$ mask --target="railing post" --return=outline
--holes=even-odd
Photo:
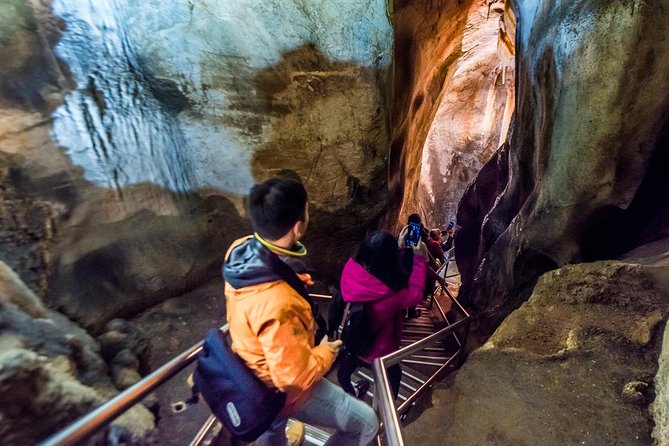
[[[471,323],[465,325],[465,332],[462,341],[460,349],[460,354],[458,360],[458,368],[460,368],[464,363],[466,355],[465,353],[465,349],[470,330]]]
[[[382,358],[378,358],[373,361],[373,367],[375,375],[375,395],[378,395],[378,412],[384,421],[383,426],[387,444],[391,446],[404,446],[399,420],[395,408],[392,394],[385,366],[383,362]]]

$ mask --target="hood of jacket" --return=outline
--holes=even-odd
[[[276,273],[272,267],[272,256],[277,256],[260,243],[255,237],[252,236],[233,248],[232,248],[222,268],[222,273],[224,280],[234,288],[239,289],[261,284],[283,280],[283,278]],[[278,256],[280,260],[287,264],[296,274],[307,274],[307,269],[302,261],[288,256]]]
[[[342,273],[341,284],[341,290],[344,301],[349,302],[370,302],[386,298],[395,292],[381,281],[366,270],[351,257],[346,264]]]

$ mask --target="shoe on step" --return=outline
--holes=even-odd
[[[287,426],[285,432],[286,437],[290,446],[301,446],[304,440],[305,432],[304,423],[296,420],[292,420]]]
[[[366,396],[367,392],[371,385],[371,382],[365,379],[362,379],[353,384],[353,387],[356,399],[362,399]]]
[[[415,319],[413,318],[418,318],[421,316],[422,312],[420,309],[416,309],[412,311],[408,311],[406,318],[406,320]]]

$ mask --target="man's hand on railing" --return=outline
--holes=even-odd
[[[324,336],[319,345],[324,345],[331,349],[335,357],[337,356],[340,350],[342,344],[342,340],[329,341],[327,336],[328,335]]]

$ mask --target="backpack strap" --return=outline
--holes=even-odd
[[[341,339],[341,336],[344,328],[349,316],[350,312],[351,303],[347,302],[344,308],[343,315],[340,323],[335,333],[335,340]]]
[[[327,330],[327,325],[321,316],[315,303],[307,291],[302,281],[291,267],[279,258],[280,257],[263,245],[258,243],[259,249],[266,250],[267,258],[270,267],[273,271],[307,301],[311,308],[313,318],[317,328],[315,342],[318,342],[318,338],[324,334]]]

